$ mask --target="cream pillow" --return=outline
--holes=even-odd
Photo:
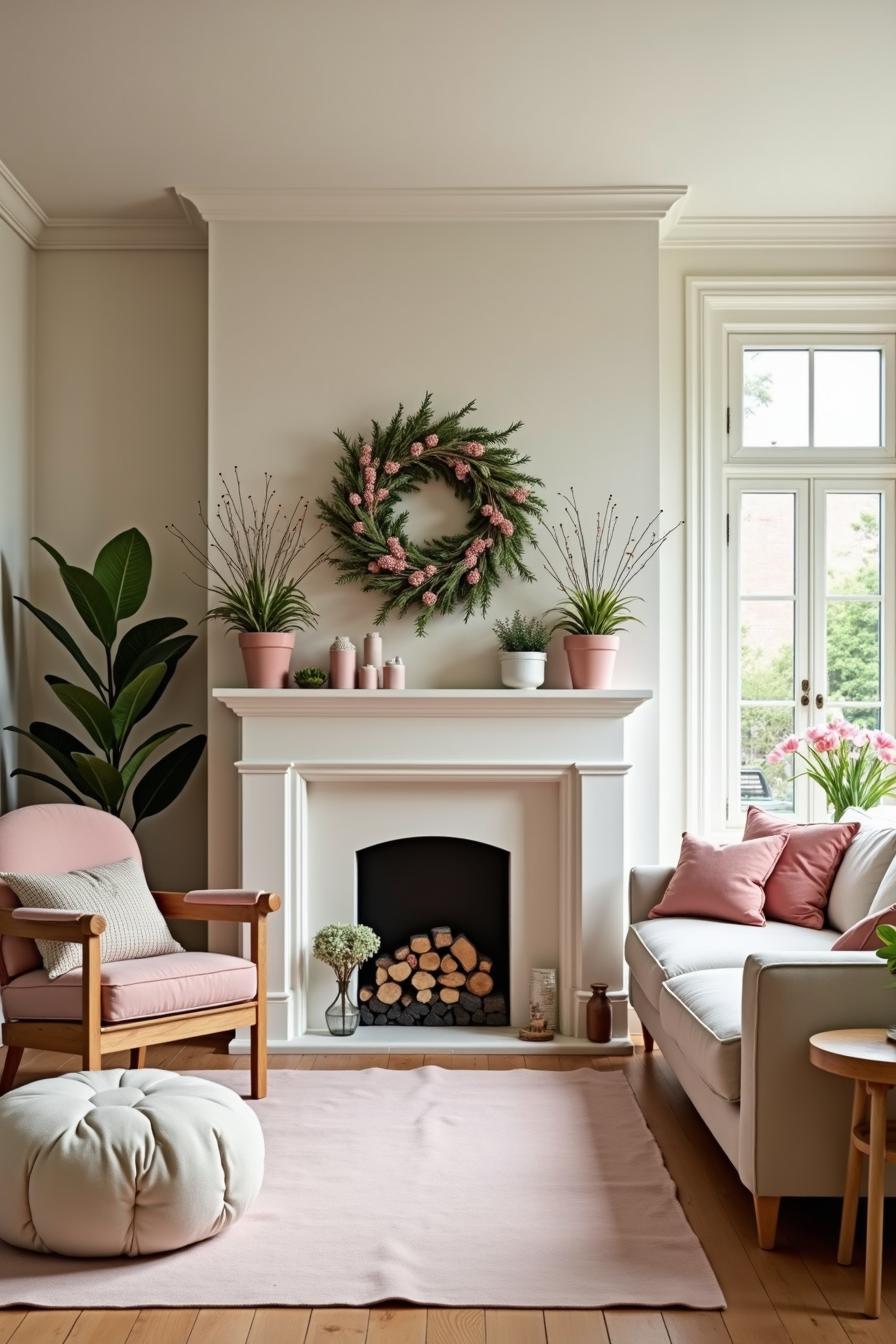
[[[840,820],[844,822],[859,822],[861,828],[846,850],[837,872],[830,894],[827,913],[829,925],[843,933],[865,917],[870,911],[890,866],[896,859],[896,827],[891,824],[890,818],[870,813],[858,808],[847,808]],[[891,897],[884,904],[893,903]]]
[[[101,961],[108,962],[155,956],[183,951],[182,946],[173,939],[146,883],[141,865],[133,857],[116,863],[56,874],[0,873],[0,879],[12,889],[23,906],[103,915],[108,926],[101,937]],[[51,980],[82,966],[81,944],[36,939],[37,946]]]

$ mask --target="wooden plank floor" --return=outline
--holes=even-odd
[[[750,1198],[658,1053],[647,1057],[639,1050],[632,1059],[602,1059],[583,1056],[357,1055],[273,1056],[271,1067],[301,1069],[415,1068],[425,1063],[450,1068],[623,1069],[662,1150],[688,1216],[713,1265],[729,1304],[725,1312],[609,1310],[603,1311],[424,1309],[398,1305],[367,1309],[237,1309],[113,1311],[0,1311],[0,1344],[200,1344],[896,1344],[896,1208],[889,1209],[883,1314],[878,1322],[867,1321],[862,1314],[862,1262],[849,1269],[838,1267],[835,1258],[839,1205],[838,1201],[785,1201],[777,1252],[765,1254],[756,1247]],[[183,1070],[241,1067],[246,1061],[227,1055],[224,1038],[208,1038],[183,1045],[152,1048],[149,1064]],[[76,1058],[28,1051],[17,1082],[79,1068]],[[107,1057],[107,1067],[126,1063],[125,1058]]]

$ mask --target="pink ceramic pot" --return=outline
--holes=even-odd
[[[582,635],[568,635],[563,637],[573,688],[601,690],[611,688],[615,662],[620,640],[618,636]]]
[[[243,657],[248,688],[281,689],[288,685],[290,664],[295,641],[295,633],[282,633],[241,632],[239,636],[239,643]]]

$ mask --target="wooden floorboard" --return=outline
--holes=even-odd
[[[615,1310],[600,1311],[429,1309],[393,1304],[374,1308],[149,1310],[133,1311],[0,1311],[0,1344],[896,1344],[896,1200],[888,1211],[888,1243],[884,1271],[883,1311],[879,1321],[868,1321],[862,1314],[863,1275],[861,1237],[853,1267],[836,1265],[838,1201],[784,1201],[779,1251],[762,1253],[756,1245],[751,1201],[732,1167],[710,1136],[660,1054],[645,1056],[640,1049],[631,1059],[549,1055],[369,1054],[274,1055],[270,1060],[271,1069],[412,1069],[426,1064],[449,1069],[512,1069],[563,1070],[584,1067],[624,1072],[661,1149],[687,1215],[707,1253],[729,1303],[726,1312]],[[148,1065],[189,1071],[246,1068],[247,1058],[229,1054],[225,1037],[151,1047]],[[80,1068],[79,1058],[28,1050],[17,1083]]]

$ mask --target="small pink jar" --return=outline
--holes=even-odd
[[[405,667],[399,658],[385,662],[383,669],[383,689],[400,690],[405,689]]]
[[[365,664],[358,669],[358,688],[365,690],[373,690],[378,689],[378,679],[376,666],[369,664]]]
[[[356,681],[356,651],[354,645],[345,636],[338,636],[330,647],[329,656],[329,685],[331,689],[354,689]]]

